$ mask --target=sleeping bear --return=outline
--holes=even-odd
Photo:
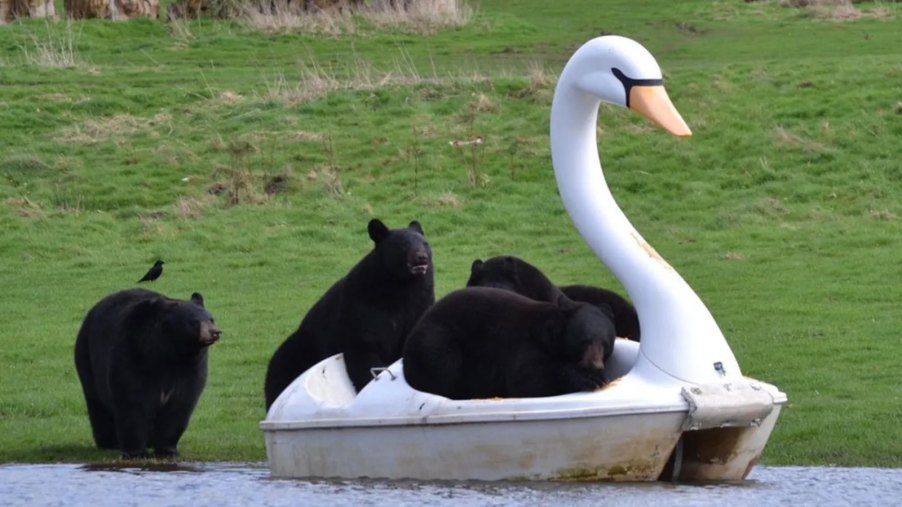
[[[375,247],[350,270],[346,276],[337,281],[307,313],[297,330],[284,341],[271,358],[265,380],[265,402],[268,409],[284,389],[298,376],[322,359],[341,352],[350,378],[356,390],[361,390],[372,378],[371,368],[388,366],[401,357],[404,340],[423,312],[434,303],[434,273],[431,248],[418,221],[412,221],[407,228],[390,230],[377,218],[368,223],[368,233]]]
[[[131,289],[112,294],[99,301],[86,315],[75,342],[75,364],[83,389],[95,443],[101,449],[119,449],[125,458],[146,457],[150,446],[157,457],[173,457],[177,455],[177,444],[203,391],[207,376],[207,348],[220,338],[221,333],[203,304],[203,297],[198,293],[193,294],[190,301],[171,299],[155,292],[141,289]]]
[[[456,399],[504,397],[539,397],[594,390],[605,383],[604,364],[613,351],[614,327],[610,318],[597,307],[560,297],[556,303],[540,302],[504,289],[473,287],[454,291],[434,304],[422,317],[407,338],[403,356],[404,375],[410,386],[418,390]]]
[[[497,256],[484,261],[477,259],[471,264],[471,273],[467,283],[468,287],[477,286],[494,287],[513,291],[539,301],[554,302],[562,293],[572,300],[590,303],[612,312],[616,330],[616,336],[636,341],[640,341],[640,332],[638,315],[632,304],[620,295],[607,289],[583,285],[571,285],[559,287],[552,283],[540,269],[515,256]]]

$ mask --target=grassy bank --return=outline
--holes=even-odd
[[[225,336],[211,351],[209,383],[180,447],[185,460],[264,460],[262,379],[268,358],[316,299],[371,247],[364,228],[373,215],[395,228],[420,219],[435,250],[437,296],[464,285],[472,259],[512,253],[528,259],[559,283],[589,283],[621,288],[578,237],[557,196],[548,150],[548,112],[556,74],[577,45],[604,31],[627,35],[646,44],[665,71],[669,93],[696,136],[687,141],[674,139],[620,110],[603,108],[599,137],[608,180],[619,203],[644,237],[681,273],[713,311],[746,374],[778,385],[790,398],[763,458],[767,463],[902,467],[902,400],[897,361],[902,352],[899,277],[902,200],[899,140],[902,136],[902,6],[895,3],[859,3],[857,18],[764,1],[610,2],[590,11],[583,0],[482,0],[466,25],[425,34],[367,27],[339,36],[265,31],[237,21],[21,23],[0,27],[0,371],[0,461],[114,461],[116,453],[95,451],[73,362],[73,343],[83,315],[99,298],[136,281],[157,257],[166,260],[166,272],[152,288],[177,298],[201,291]],[[483,144],[452,143],[481,137]]]

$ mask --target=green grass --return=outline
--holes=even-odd
[[[232,21],[196,21],[172,27],[161,21],[49,23],[33,19],[0,28],[0,371],[0,462],[115,461],[116,453],[95,451],[73,363],[73,341],[85,312],[103,295],[132,285],[157,257],[166,260],[166,273],[152,288],[178,298],[201,290],[225,335],[211,351],[209,383],[180,447],[185,460],[264,460],[262,379],[269,357],[316,299],[371,247],[364,228],[372,215],[397,228],[416,218],[423,223],[434,250],[438,296],[465,284],[472,259],[510,253],[529,259],[557,281],[621,287],[583,244],[560,203],[551,171],[547,134],[553,79],[576,46],[605,30],[630,36],[647,45],[664,69],[669,93],[696,135],[689,141],[673,139],[621,110],[603,108],[600,139],[608,180],[619,203],[642,234],[693,286],[717,318],[746,374],[778,385],[790,398],[763,457],[766,464],[902,467],[902,390],[899,372],[900,288],[902,88],[902,7],[895,3],[858,5],[878,15],[840,23],[767,1],[601,2],[595,8],[580,0],[482,0],[469,25],[428,35],[366,29],[345,37],[262,33]],[[454,147],[448,142],[478,137],[486,143]],[[264,189],[276,181],[284,191],[270,195]]]

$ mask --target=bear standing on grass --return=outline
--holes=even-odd
[[[268,409],[284,389],[297,377],[320,360],[341,352],[350,378],[356,390],[360,391],[372,379],[371,368],[386,367],[400,358],[405,338],[424,311],[434,303],[434,274],[431,250],[419,221],[412,221],[407,228],[390,230],[377,218],[368,223],[368,233],[374,244],[373,250],[357,263],[346,276],[337,281],[307,313],[297,330],[286,339],[270,359],[265,381],[265,402]]]
[[[204,388],[207,375],[207,348],[219,339],[221,332],[215,325],[211,314],[204,308],[202,295],[194,293],[189,301],[176,300],[148,290],[132,289],[111,294],[96,304],[86,315],[75,344],[75,365],[83,388],[95,443],[101,449],[119,449],[126,458],[147,457],[149,446],[157,457],[173,457],[177,455],[177,445]]]
[[[410,386],[418,390],[456,399],[504,397],[539,397],[594,390],[605,383],[603,367],[613,350],[614,327],[609,317],[593,304],[574,302],[563,296],[555,303],[540,302],[507,290],[482,287],[471,287],[453,292],[436,303],[424,314],[407,339],[403,354],[404,375]]]
[[[468,287],[476,286],[493,287],[509,290],[538,301],[555,302],[562,293],[572,300],[594,304],[607,312],[610,308],[616,329],[616,336],[640,342],[640,327],[637,313],[633,305],[620,295],[607,289],[583,285],[573,285],[558,287],[552,283],[542,271],[518,257],[510,256],[497,256],[484,261],[477,259],[471,264],[471,273],[467,283]]]

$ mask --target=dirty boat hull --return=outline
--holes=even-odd
[[[519,423],[514,431],[503,423],[478,423],[437,426],[337,429],[273,430],[267,433],[266,444],[272,476],[278,478],[367,478],[438,480],[551,480],[632,481],[674,480],[683,481],[727,481],[744,479],[756,464],[778,417],[779,407],[759,427],[714,429],[686,432],[680,465],[674,469],[673,452],[684,433],[680,428],[684,413],[663,414],[652,418],[640,415],[607,417],[603,422],[596,419],[531,422]]]
[[[410,426],[272,431],[267,438],[267,448],[273,477],[331,477],[354,478],[362,477],[466,480],[571,479],[646,481],[658,479],[681,433],[678,429],[683,418],[679,412],[651,417],[638,415],[538,421],[466,423]]]
[[[754,390],[742,391],[736,381],[729,397],[742,399],[724,402],[722,393],[687,396],[681,385],[655,385],[654,372],[633,366],[639,349],[634,343],[620,342],[612,366],[630,372],[600,391],[552,397],[526,399],[453,400],[413,390],[404,379],[402,362],[394,363],[355,397],[340,354],[321,362],[296,379],[276,401],[262,425],[272,477],[285,478],[361,478],[443,480],[591,480],[595,481],[710,480],[740,480],[746,477],[759,458],[775,424],[786,396],[774,387],[746,378]]]

